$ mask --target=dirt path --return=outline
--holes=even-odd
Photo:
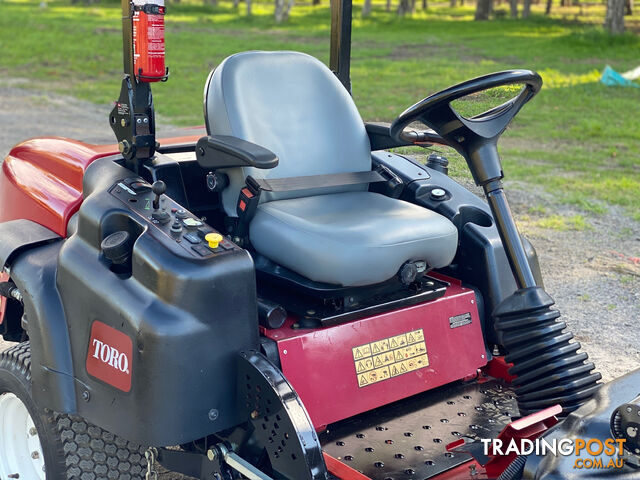
[[[598,216],[576,211],[561,205],[551,196],[536,186],[506,182],[513,209],[523,232],[532,240],[539,254],[547,290],[555,299],[563,317],[603,374],[606,381],[640,366],[640,223],[632,221],[617,209],[610,209],[609,214]],[[0,79],[0,155],[3,159],[13,144],[27,138],[45,135],[62,135],[93,142],[112,142],[114,138],[107,125],[108,106],[100,107],[68,97],[39,94],[19,88],[21,82]],[[539,221],[545,214],[532,213],[531,207],[545,206],[546,214],[572,215],[581,213],[585,216],[587,225],[580,230],[560,230],[540,227]]]

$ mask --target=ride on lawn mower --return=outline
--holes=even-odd
[[[165,80],[163,4],[123,0],[124,76],[120,97],[109,117],[119,145],[90,145],[64,138],[38,138],[18,144],[5,159],[0,180],[1,333],[6,340],[20,342],[0,355],[0,479],[157,479],[159,466],[203,480],[331,479],[354,480],[633,477],[640,460],[638,371],[605,385],[562,321],[543,285],[535,249],[518,233],[504,193],[497,141],[515,115],[541,90],[541,77],[529,70],[504,71],[476,78],[430,96],[403,112],[391,125],[363,123],[349,93],[351,0],[332,2],[331,71],[315,58],[296,52],[244,52],[229,57],[210,74],[205,89],[206,134],[156,140],[151,82]],[[487,204],[447,176],[447,159],[431,154],[425,165],[388,150],[396,146],[447,144],[461,153],[486,196]],[[474,118],[465,118],[450,106],[454,100],[498,86],[524,85],[513,99]],[[560,456],[499,447],[523,440],[549,445],[568,439],[575,447]],[[575,469],[579,462],[612,460],[614,469]]]

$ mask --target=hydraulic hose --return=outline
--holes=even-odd
[[[562,406],[564,416],[580,406],[593,396],[600,387],[601,374],[593,372],[595,365],[588,361],[588,353],[578,351],[582,347],[578,341],[572,342],[573,334],[565,330],[568,326],[563,322],[558,320],[560,313],[550,308],[555,303],[541,287],[531,287],[519,290],[499,304],[494,312],[495,326],[502,344],[507,351],[506,361],[514,364],[508,372],[516,377],[512,383],[515,389],[520,414],[524,416],[557,404]]]

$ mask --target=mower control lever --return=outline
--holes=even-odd
[[[166,191],[166,184],[160,180],[156,180],[152,185],[152,192],[154,193],[155,197],[153,201],[153,209],[157,211],[160,207],[160,198]]]

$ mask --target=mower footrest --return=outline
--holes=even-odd
[[[475,439],[496,438],[502,429],[511,422],[511,417],[519,415],[513,391],[507,386],[496,380],[482,382],[453,384],[420,394],[331,425],[321,438],[324,451],[352,468],[361,472],[373,480],[399,479],[428,479],[473,459],[468,453],[447,452],[446,445],[463,437]]]

